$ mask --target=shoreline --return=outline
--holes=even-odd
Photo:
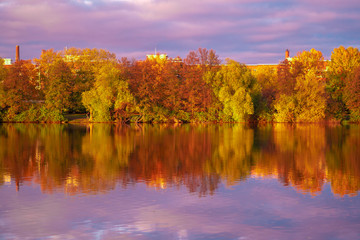
[[[257,126],[277,124],[301,125],[309,125],[313,124],[326,125],[341,125],[345,126],[349,124],[356,125],[360,124],[359,122],[345,121],[341,121],[327,120],[315,122],[285,122],[263,121],[251,121],[233,122],[235,121],[230,122],[218,121],[220,122],[214,121],[206,121],[200,122],[202,121],[178,122],[173,121],[155,122],[130,122],[110,121],[102,122],[94,121],[90,121],[86,118],[78,118],[70,120],[62,121],[0,121],[0,124],[8,124],[12,123],[14,124],[18,123],[29,124],[75,124],[83,125],[94,124],[121,124],[125,125],[138,124],[155,124],[153,125],[160,124],[158,125],[167,124],[177,125],[190,124],[194,125],[199,124],[245,124]]]

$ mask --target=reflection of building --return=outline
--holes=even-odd
[[[167,180],[160,175],[158,176],[155,175],[148,183],[149,186],[154,187],[157,189],[166,189],[167,187]]]
[[[6,173],[3,175],[3,180],[5,184],[6,185],[10,185],[11,183],[11,178],[10,174]]]

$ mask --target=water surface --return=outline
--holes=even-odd
[[[118,125],[104,124],[82,125],[2,124],[0,128],[0,239],[360,239],[360,130],[360,126],[292,125],[279,124],[256,127],[241,125]]]

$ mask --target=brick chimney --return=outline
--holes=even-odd
[[[16,55],[15,60],[16,62],[20,61],[20,49],[19,45],[16,45]]]
[[[290,53],[288,49],[286,49],[285,54],[285,59],[289,58],[290,54]]]

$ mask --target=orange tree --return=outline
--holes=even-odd
[[[347,89],[352,91],[351,86],[352,84],[350,79],[357,75],[353,73],[360,65],[360,51],[356,48],[350,47],[346,48],[342,46],[333,50],[331,57],[331,60],[328,65],[326,88],[330,96],[328,103],[328,111],[330,115],[336,119],[340,120],[349,118],[350,111],[349,106],[347,106],[346,102],[350,103],[352,96],[347,93],[350,93],[344,90]],[[353,97],[357,97],[354,94]],[[345,98],[344,93],[346,96]]]
[[[324,70],[325,70],[323,57],[321,52],[314,49],[309,50],[311,51],[304,51],[300,53],[290,61],[286,60],[278,66],[278,76],[277,91],[275,103],[275,113],[274,115],[275,121],[282,122],[309,122],[320,121],[325,118],[326,98],[325,91]]]
[[[6,109],[6,115],[4,119],[9,121],[16,120],[15,117],[20,113],[29,109],[39,98],[39,91],[35,88],[36,84],[36,77],[35,68],[31,61],[26,61],[22,60],[16,62],[10,66],[8,73],[3,82],[3,105]]]

